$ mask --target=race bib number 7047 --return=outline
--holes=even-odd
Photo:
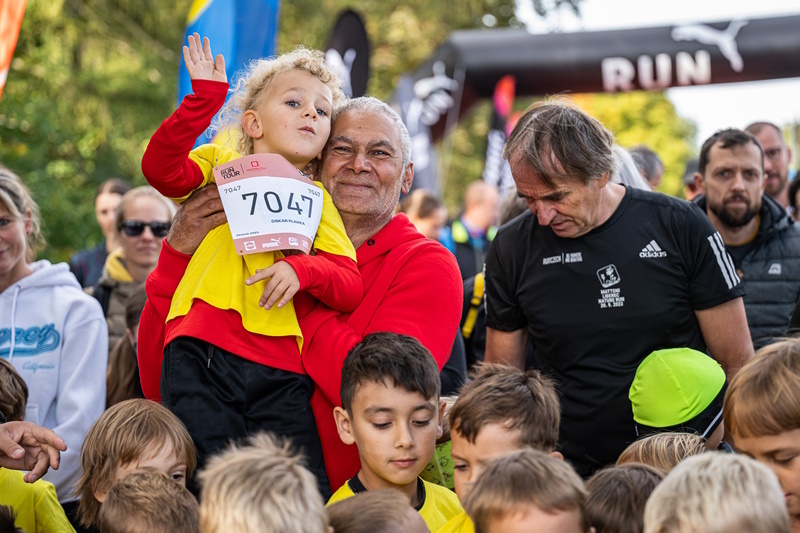
[[[275,154],[255,154],[230,161],[214,169],[215,178],[237,252],[241,255],[260,252],[291,249],[309,253],[321,219],[323,200],[322,189],[305,177],[282,156]]]

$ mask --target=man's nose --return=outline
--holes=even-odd
[[[552,221],[556,214],[555,209],[540,204],[536,206],[535,215],[536,213],[537,217],[540,225],[544,226],[548,226]]]
[[[357,173],[362,172],[367,172],[371,171],[371,163],[365,152],[359,150],[354,153],[351,162],[352,169]]]

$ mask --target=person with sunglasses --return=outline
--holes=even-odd
[[[92,290],[92,295],[100,302],[108,324],[109,344],[109,354],[126,333],[125,304],[128,297],[147,277],[157,264],[163,239],[167,234],[176,209],[173,203],[149,186],[136,187],[124,194],[115,214],[115,226],[119,247],[110,253],[107,259],[100,279]]]

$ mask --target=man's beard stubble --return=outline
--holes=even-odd
[[[724,225],[733,228],[738,228],[747,225],[758,213],[760,206],[756,208],[744,196],[735,196],[728,200],[741,200],[747,203],[748,207],[743,213],[737,216],[732,213],[726,208],[724,204],[722,206],[708,202],[708,207],[719,219]]]

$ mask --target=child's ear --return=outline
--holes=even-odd
[[[243,113],[241,121],[243,129],[248,136],[255,139],[259,138],[263,136],[263,130],[257,115],[254,110],[248,110]]]
[[[438,422],[437,433],[436,435],[437,439],[441,437],[443,433],[443,424],[446,405],[445,400],[441,399],[439,401],[438,418]]]
[[[95,490],[93,493],[95,498],[98,502],[102,504],[107,497],[108,493],[107,491]]]
[[[342,442],[348,445],[351,445],[355,443],[355,439],[352,433],[352,422],[346,410],[340,407],[335,407],[333,413],[339,436]]]
[[[563,461],[564,459],[563,454],[557,451],[553,451],[549,453],[550,456]]]

